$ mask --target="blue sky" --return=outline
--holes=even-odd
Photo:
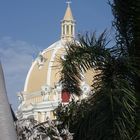
[[[15,110],[16,110],[18,102],[17,101],[17,95],[16,97],[17,92],[22,91],[24,86],[24,82],[28,71],[32,61],[39,52],[39,51],[44,49],[56,41],[60,39],[60,33],[61,31],[60,22],[63,18],[66,8],[66,0],[0,0],[0,59],[1,59],[5,75],[7,89],[9,100]],[[76,21],[76,33],[84,33],[87,31],[91,32],[96,30],[99,33],[107,29],[110,31],[111,27],[112,15],[110,6],[108,4],[108,0],[73,0],[71,6],[72,11],[74,17]]]

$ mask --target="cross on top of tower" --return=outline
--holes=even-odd
[[[69,5],[72,3],[70,2],[72,1],[68,0],[65,2]]]

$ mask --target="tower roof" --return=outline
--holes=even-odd
[[[65,14],[63,20],[74,20],[70,6],[70,2],[67,2],[68,4]]]

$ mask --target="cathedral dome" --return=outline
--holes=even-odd
[[[39,91],[43,88],[42,87],[47,85],[48,86],[51,88],[55,87],[58,83],[60,78],[60,57],[64,57],[63,56],[65,52],[65,44],[63,40],[59,40],[50,46],[46,49],[39,53],[38,57],[35,60],[32,64],[32,65],[28,73],[26,80],[24,89],[24,93],[25,93],[29,94],[34,92]]]
[[[37,120],[42,122],[45,121],[46,116],[47,117],[54,118],[53,111],[58,105],[60,102],[64,103],[68,103],[71,99],[70,95],[67,91],[63,90],[61,85],[59,81],[60,79],[60,70],[61,72],[60,58],[64,59],[65,53],[65,49],[66,45],[68,42],[72,42],[75,38],[75,21],[72,14],[70,6],[70,4],[68,1],[68,5],[63,19],[61,22],[61,39],[39,53],[36,59],[33,61],[26,78],[24,89],[23,91],[18,94],[19,100],[20,100],[20,104],[18,108],[18,112],[17,114],[18,118],[27,118],[32,116]],[[83,75],[84,79],[81,83],[81,88],[84,94],[80,97],[82,98],[86,97],[90,90],[91,86],[91,80],[89,80],[93,71],[89,71]],[[77,98],[79,97],[74,97]]]

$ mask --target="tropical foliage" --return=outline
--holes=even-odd
[[[134,0],[123,0],[125,1],[114,0],[113,3],[110,3],[112,7],[113,14],[115,18],[113,24],[116,30],[116,37],[117,47],[120,48],[122,54],[126,56],[133,70],[133,74],[129,74],[129,78],[131,78],[135,91],[135,95],[138,101],[136,111],[137,117],[136,122],[137,120],[136,132],[138,131],[139,134],[140,126],[140,84],[140,1],[138,0],[132,1]]]
[[[65,126],[69,126],[71,132],[75,134],[73,139],[80,140],[140,140],[139,119],[140,117],[139,112],[140,103],[140,47],[139,49],[140,41],[140,1],[126,0],[122,1],[118,0],[113,0],[110,4],[112,8],[114,16],[113,26],[115,27],[116,31],[116,45],[110,48],[106,47],[108,43],[107,41],[105,32],[97,38],[94,32],[92,35],[79,36],[79,42],[74,42],[68,45],[66,49],[67,54],[64,59],[61,60],[62,69],[61,74],[61,82],[64,88],[68,90],[71,94],[75,94],[79,96],[81,94],[80,83],[82,79],[80,73],[85,72],[91,68],[99,72],[95,76],[91,76],[93,79],[93,84],[94,92],[88,99],[84,100],[85,104],[81,103],[83,102],[77,104],[73,103],[66,107],[60,106],[61,110],[57,109],[59,121],[60,119]],[[67,117],[67,121],[64,120],[63,116]],[[81,110],[82,106],[85,109]]]
[[[16,123],[17,131],[19,140],[23,140],[30,139],[28,140],[47,139],[70,140],[74,138],[76,140],[139,140],[140,138],[140,67],[140,0],[113,0],[109,2],[112,8],[113,14],[114,16],[113,25],[115,29],[115,46],[109,46],[106,35],[106,31],[97,37],[96,38],[96,33],[79,36],[79,41],[75,41],[67,45],[65,58],[61,60],[61,66],[62,66],[60,83],[62,83],[62,87],[74,95],[80,96],[82,93],[80,86],[82,79],[81,73],[85,73],[89,70],[96,70],[96,75],[90,75],[93,80],[92,86],[94,90],[90,93],[89,97],[80,101],[73,100],[70,104],[66,105],[60,104],[54,112],[57,118],[56,123],[49,120],[43,123],[39,123],[33,120],[21,120]]]
[[[73,137],[71,133],[69,133],[68,129],[64,129],[58,130],[57,125],[57,123],[53,121],[52,121],[49,119],[46,120],[46,122],[40,123],[33,119],[21,119],[23,120],[18,120],[16,123],[16,128],[17,132],[18,140],[72,140],[73,138]]]

